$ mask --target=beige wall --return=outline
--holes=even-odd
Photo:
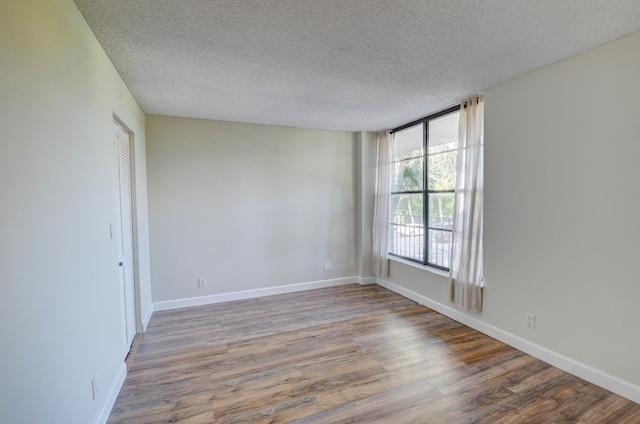
[[[147,154],[151,237],[153,293],[154,302],[261,289],[277,286],[354,276],[357,271],[349,265],[355,258],[354,223],[354,135],[349,133],[154,116],[147,116]],[[196,279],[201,276],[207,277],[207,287],[199,289]],[[333,261],[332,271],[323,271],[323,261]]]
[[[485,197],[485,300],[483,313],[471,316],[482,324],[561,356],[579,365],[574,370],[596,381],[610,382],[637,401],[640,397],[640,374],[638,325],[640,321],[640,285],[638,281],[637,261],[640,256],[640,225],[638,219],[640,208],[640,118],[638,104],[640,97],[640,33],[631,36],[553,65],[485,91],[486,188]],[[391,281],[445,306],[449,306],[446,278],[394,262],[391,267]],[[533,331],[524,326],[525,311],[536,314],[536,327]]]
[[[121,80],[72,1],[6,0],[0,3],[0,215],[0,363],[0,423],[92,423],[99,419],[123,365],[116,241],[109,238],[109,223],[116,220],[112,143],[112,118],[116,114],[134,131],[137,201],[140,290],[143,316],[151,311],[146,203],[144,115]],[[97,384],[97,399],[92,401],[91,380],[95,375]]]

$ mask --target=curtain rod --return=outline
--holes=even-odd
[[[468,105],[469,100],[473,100],[474,99],[479,102],[481,100],[482,94],[481,95],[474,97],[471,98],[465,101],[464,100],[463,106],[465,109]]]

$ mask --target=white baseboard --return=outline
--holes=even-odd
[[[351,284],[359,282],[356,276],[308,282],[249,290],[212,295],[157,302],[153,303],[153,311],[159,311],[213,304],[231,301],[247,299],[272,295],[289,293],[322,288]]]
[[[123,361],[118,374],[114,382],[109,390],[109,392],[96,423],[97,424],[106,424],[108,420],[109,416],[118,396],[126,378],[127,372],[126,365]]]
[[[562,370],[567,372],[635,402],[640,404],[640,387],[553,351],[479,320],[452,307],[435,301],[415,292],[383,279],[377,277],[377,283],[382,286],[463,324],[496,339]]]
[[[366,285],[375,284],[378,282],[377,281],[376,277],[362,277],[358,276],[357,278],[357,282],[361,285]]]

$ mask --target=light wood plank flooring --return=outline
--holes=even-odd
[[[379,286],[350,285],[155,313],[140,345],[125,383],[111,414],[109,423],[394,423],[640,423],[640,405],[570,375]]]

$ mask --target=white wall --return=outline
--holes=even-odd
[[[143,315],[151,310],[146,211],[144,115],[117,74],[72,1],[68,0],[4,0],[0,5],[0,201],[0,423],[90,423],[98,421],[109,400],[110,391],[122,372],[120,311],[115,242],[109,238],[109,223],[115,220],[115,195],[113,178],[112,121],[114,112],[134,131],[135,143],[139,259]],[[97,399],[92,401],[91,378],[96,375]]]
[[[153,301],[158,302],[252,290],[352,276],[357,272],[348,266],[355,258],[354,223],[354,134],[343,132],[322,131],[155,116],[147,116],[147,153],[153,289]],[[207,288],[198,288],[196,279],[201,276],[207,277]],[[332,271],[323,271],[323,261],[333,261]]]
[[[491,328],[541,352],[547,351],[572,367],[574,372],[640,402],[640,339],[638,329],[640,322],[640,289],[637,266],[640,255],[640,165],[640,109],[637,102],[640,97],[640,32],[485,91],[486,188],[485,197],[485,275],[486,283],[483,313],[470,315],[482,327]],[[449,307],[446,278],[393,261],[390,280],[400,288],[410,290],[444,307]],[[536,327],[533,331],[524,326],[525,311],[536,314]]]

